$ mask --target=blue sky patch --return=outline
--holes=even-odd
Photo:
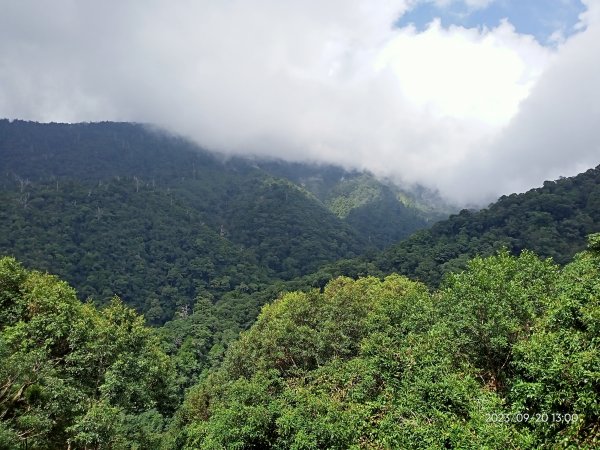
[[[443,7],[438,6],[431,0],[419,2],[416,7],[406,13],[397,21],[396,26],[402,27],[413,24],[418,31],[423,31],[434,18],[439,17],[443,26],[457,25],[469,28],[485,26],[489,28],[496,27],[503,18],[507,18],[519,33],[533,35],[542,45],[552,45],[556,43],[550,38],[556,31],[560,31],[565,38],[578,31],[574,28],[578,20],[578,15],[585,10],[585,6],[578,0],[496,0],[483,9],[474,9],[470,7],[462,0],[456,0]]]

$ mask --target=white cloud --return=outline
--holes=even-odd
[[[434,20],[424,32],[418,33],[410,27],[400,31],[381,53],[379,61],[380,66],[390,66],[398,79],[399,86],[405,95],[420,107],[430,106],[435,115],[480,121],[493,126],[503,125],[516,113],[520,101],[524,99],[550,59],[550,51],[542,47],[530,37],[518,35],[512,26],[506,20],[493,30],[480,30],[458,27],[442,28],[439,20]]]
[[[551,51],[529,37],[518,34],[507,21],[492,29],[442,28],[436,21],[420,34],[411,28],[393,29],[392,24],[414,2],[401,0],[378,2],[364,0],[244,1],[108,1],[94,4],[64,0],[53,2],[52,14],[43,15],[36,1],[5,2],[0,20],[0,116],[50,121],[128,120],[152,122],[191,137],[204,146],[228,153],[253,153],[299,160],[309,159],[368,169],[401,180],[438,187],[457,200],[481,201],[515,186],[523,188],[537,184],[543,176],[563,174],[579,165],[594,164],[592,154],[563,148],[571,133],[539,140],[534,137],[546,134],[547,122],[577,117],[578,144],[593,149],[596,128],[585,117],[597,117],[587,99],[597,95],[594,54],[598,21],[594,6],[583,19],[588,29]],[[577,96],[564,95],[573,88]],[[560,135],[560,126],[550,131]]]
[[[488,195],[504,192],[522,191],[544,180],[557,178],[562,175],[572,175],[600,164],[600,90],[596,80],[600,79],[600,59],[595,57],[600,41],[600,1],[586,1],[590,9],[582,18],[586,31],[574,36],[561,47],[557,56],[533,88],[529,96],[522,103],[518,112],[485,150],[480,152],[463,169],[474,175],[473,183],[486,189]],[[468,194],[456,194],[464,198]]]
[[[444,8],[454,3],[463,3],[469,8],[473,10],[480,9],[484,9],[497,0],[420,0],[423,1],[431,2],[440,8]]]
[[[482,9],[487,7],[495,1],[496,0],[465,0],[465,2],[468,6],[473,8]]]

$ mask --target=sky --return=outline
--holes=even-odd
[[[457,25],[467,28],[475,28],[482,27],[495,28],[501,20],[506,19],[522,34],[528,34],[534,36],[538,42],[544,45],[555,45],[576,33],[579,15],[585,11],[585,6],[581,1],[563,0],[507,0],[503,1],[485,0],[456,1],[446,0],[431,0],[418,2],[398,19],[396,25],[400,28],[412,23],[421,33],[426,30],[433,17],[438,17],[444,26]]]
[[[101,1],[53,0],[52,5],[32,0],[0,0],[0,117],[48,122],[127,121],[151,123],[188,137],[205,148],[223,153],[277,157],[289,160],[334,163],[350,169],[364,169],[402,184],[418,183],[437,190],[451,201],[466,205],[485,205],[500,195],[521,192],[561,176],[572,176],[600,163],[600,0],[257,0]]]

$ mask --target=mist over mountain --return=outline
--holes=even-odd
[[[348,172],[340,167],[296,164],[240,158],[226,159],[200,148],[189,141],[143,125],[123,123],[74,124],[45,124],[4,120],[0,122],[0,195],[2,199],[0,251],[17,257],[31,267],[56,273],[74,285],[82,297],[107,300],[115,294],[147,315],[151,323],[169,320],[177,308],[191,304],[199,294],[220,297],[253,292],[272,280],[288,280],[316,271],[321,265],[379,250],[442,218],[449,207],[435,209],[420,190],[416,196],[389,183],[383,183],[368,173]]]
[[[575,176],[545,181],[542,186],[524,192],[503,196],[489,206],[478,211],[465,210],[433,225],[430,229],[417,232],[409,238],[385,250],[377,259],[379,267],[386,272],[398,272],[423,281],[430,285],[438,285],[446,274],[465,269],[467,261],[476,256],[489,256],[503,248],[516,255],[525,250],[531,250],[540,256],[551,258],[557,263],[566,264],[578,252],[586,248],[587,235],[600,232],[600,165]]]
[[[505,196],[481,210],[463,210],[444,219],[452,209],[436,193],[422,187],[404,188],[368,172],[350,171],[337,166],[287,162],[275,159],[222,156],[205,150],[186,139],[138,124],[113,122],[66,124],[0,120],[0,254],[0,294],[0,447],[48,450],[59,447],[163,448],[343,448],[366,443],[376,447],[421,448],[424,437],[435,447],[543,448],[567,442],[581,448],[595,448],[598,438],[597,326],[599,278],[600,220],[600,167],[522,193]],[[503,419],[528,416],[551,407],[556,423]]]
[[[584,247],[586,234],[597,231],[597,168],[575,177],[545,183],[542,188],[502,198],[482,211],[467,210],[442,220],[457,210],[443,201],[438,194],[419,186],[407,190],[367,172],[349,171],[337,166],[287,162],[277,159],[226,157],[203,149],[188,140],[145,125],[126,123],[41,124],[33,122],[0,120],[0,182],[2,201],[0,251],[17,257],[30,267],[56,273],[74,285],[82,297],[105,303],[115,294],[144,314],[152,324],[170,320],[180,308],[189,308],[200,295],[227,306],[243,297],[252,304],[265,302],[275,283],[302,280],[292,286],[321,286],[336,275],[352,276],[398,272],[437,286],[445,273],[463,269],[468,260],[477,255],[490,255],[504,246],[516,254],[526,247],[563,264]],[[258,310],[249,306],[238,324],[250,322]]]
[[[0,23],[0,116],[49,122],[120,121],[152,123],[189,138],[201,146],[228,155],[256,155],[296,162],[319,162],[388,177],[398,184],[420,184],[461,205],[486,205],[499,196],[522,191],[560,176],[571,176],[596,165],[600,146],[597,80],[600,76],[597,54],[600,29],[600,4],[597,0],[536,2],[502,1],[462,1],[396,0],[377,4],[364,0],[322,2],[293,0],[284,8],[276,1],[169,4],[157,1],[141,4],[129,1],[93,5],[63,0],[54,1],[55,14],[44,15],[33,0],[4,5]],[[434,4],[438,9],[412,25],[409,14]],[[530,30],[541,27],[553,30],[544,40]]]
[[[107,0],[96,2],[54,0],[45,9],[39,0],[0,1],[0,450],[431,449],[600,449],[600,0],[286,0],[223,1]]]

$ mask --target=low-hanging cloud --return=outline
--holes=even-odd
[[[36,1],[3,2],[0,18],[0,116],[45,121],[127,120],[153,123],[190,137],[204,147],[230,154],[246,154],[335,163],[348,167],[366,169],[402,182],[425,184],[460,202],[484,202],[500,194],[535,186],[545,179],[565,175],[600,163],[598,60],[599,35],[598,0],[588,0],[581,31],[554,50],[541,45],[531,37],[519,34],[507,20],[492,29],[445,28],[436,20],[422,33],[411,27],[395,28],[391,25],[416,2],[412,0],[372,2],[366,0],[296,1],[131,1],[84,2],[57,0],[45,15]],[[484,7],[490,1],[469,1],[468,5]]]

